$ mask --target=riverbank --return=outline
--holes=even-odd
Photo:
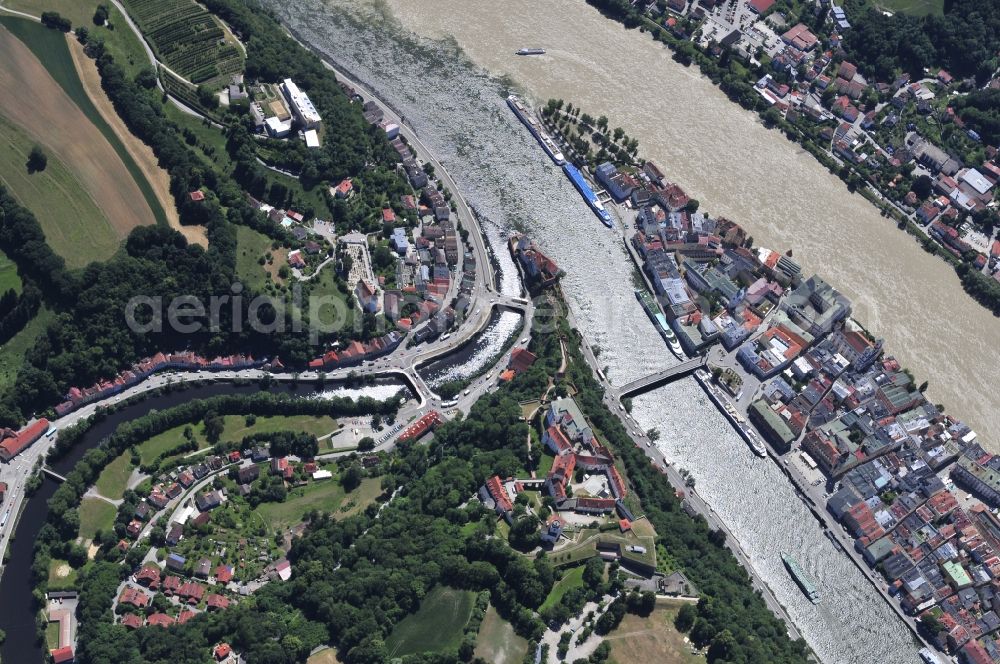
[[[792,119],[802,117],[801,109],[785,111],[771,101],[776,97],[769,92],[780,87],[776,84],[769,86],[771,73],[763,64],[745,60],[740,68],[725,67],[721,58],[712,57],[679,27],[678,18],[656,10],[664,24],[659,25],[648,10],[639,10],[604,0],[586,0],[605,15],[630,27],[640,25],[656,41],[661,42],[674,53],[674,59],[688,67],[692,62],[734,103],[758,115],[766,126],[779,129],[791,142],[800,145],[846,185],[851,192],[859,190],[883,216],[896,221],[898,228],[919,239],[920,246],[930,254],[940,258],[954,267],[966,293],[996,316],[1000,316],[1000,289],[993,284],[978,283],[968,275],[968,270],[957,270],[959,265],[971,266],[972,260],[964,256],[949,255],[949,246],[913,222],[917,219],[913,211],[907,212],[900,207],[901,198],[894,200],[876,185],[880,181],[879,164],[873,168],[864,156],[864,140],[873,140],[869,132],[860,133],[859,156],[851,146],[841,147],[840,154],[835,153],[836,139],[816,138],[810,135],[812,120],[796,123]],[[844,116],[851,131],[858,127],[860,112],[853,108],[854,117]],[[883,99],[871,109],[873,118],[887,105]],[[891,156],[882,146],[874,143],[874,149],[882,155]],[[781,103],[786,108],[797,100],[789,98]],[[819,119],[836,119],[834,114]],[[840,98],[849,105],[847,96]],[[861,111],[870,110],[866,104]],[[832,68],[827,73],[833,75]]]
[[[626,30],[579,0],[563,0],[542,4],[516,0],[498,7],[480,0],[464,7],[456,0],[430,0],[417,8],[395,0],[375,11],[368,0],[338,0],[335,11],[310,1],[294,12],[329,30],[328,15],[336,12],[339,32],[365,30],[365,39],[393,44],[393,65],[379,84],[428,140],[445,132],[463,147],[462,154],[446,153],[450,162],[464,164],[459,176],[475,204],[495,219],[543,224],[542,212],[515,199],[532,189],[551,200],[551,186],[540,184],[538,172],[527,173],[523,157],[495,135],[496,115],[509,112],[500,96],[512,88],[535,103],[561,97],[597,116],[603,114],[640,142],[642,153],[662,165],[693,198],[710,202],[712,215],[739,220],[758,244],[783,252],[791,247],[803,269],[821,274],[854,302],[856,318],[895,349],[901,361],[930,382],[929,399],[948,404],[957,416],[973,425],[991,447],[1000,444],[1000,412],[987,377],[1000,372],[1000,356],[992,352],[997,319],[965,295],[955,271],[900,233],[859,193],[853,194],[809,153],[776,136],[753,114],[732,103],[706,78],[672,60],[669,51],[636,30]],[[454,110],[437,80],[445,75],[462,77],[475,113],[464,107],[461,119],[447,118]],[[338,58],[368,80],[369,57],[342,43]],[[435,61],[442,74],[415,79],[409,64],[426,58]],[[547,54],[531,59],[513,55],[524,43],[543,44]],[[947,301],[948,316],[930,318],[926,311]],[[503,193],[501,197],[483,190],[483,184],[492,181]],[[326,38],[301,26],[313,42],[324,43]],[[482,166],[467,163],[464,152],[478,156]],[[617,68],[619,62],[642,63],[642,67]]]
[[[853,548],[853,540],[846,538],[840,524],[830,518],[825,509],[810,493],[805,479],[794,474],[789,464],[790,451],[783,454],[772,445],[762,431],[747,420],[746,403],[742,409],[742,415],[737,414],[737,406],[715,390],[709,379],[707,372],[698,372],[695,378],[702,390],[733,429],[758,456],[769,457],[792,485],[798,498],[817,522],[828,539],[845,554],[910,630],[914,637],[925,647],[931,647],[918,630],[915,620],[904,612],[901,606],[890,597],[883,583],[864,562]],[[644,263],[636,248],[628,239],[630,221],[636,221],[631,211],[623,213],[616,207],[611,207],[620,218],[625,251],[635,267],[640,271],[644,285],[649,292],[655,293]],[[744,553],[737,543],[738,551],[733,551],[739,556]],[[602,375],[595,368],[595,373],[604,380]]]
[[[608,394],[614,389],[604,374],[589,344],[584,342],[581,346],[581,353],[598,381],[605,390],[604,402],[607,409],[617,417],[631,437],[637,449],[643,452],[660,471],[667,482],[676,490],[684,494],[684,501],[691,516],[700,515],[713,530],[720,530],[726,534],[726,545],[745,569],[770,610],[785,623],[791,639],[799,639],[803,636],[783,605],[777,598],[768,584],[757,572],[748,555],[723,519],[715,512],[681,473],[679,468],[671,464],[656,445],[651,445],[647,435],[637,430],[631,414],[626,414]],[[565,314],[570,326],[575,329],[581,329],[572,308],[567,307]]]
[[[713,391],[708,378],[698,375],[696,379],[702,389],[741,437],[746,438],[748,434],[745,426],[751,429],[757,440],[762,441],[768,456],[794,487],[799,498],[819,524],[830,541],[843,552],[874,587],[910,630],[923,647],[932,647],[918,630],[915,620],[904,612],[898,603],[887,592],[884,584],[860,557],[854,549],[852,539],[846,537],[840,524],[831,519],[824,506],[818,505],[810,492],[811,486],[806,479],[795,473],[789,465],[789,457],[795,452],[788,452],[783,455],[771,445],[756,427],[749,423],[742,425],[734,421],[724,402],[725,397],[720,396]]]

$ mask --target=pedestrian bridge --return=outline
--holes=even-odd
[[[617,391],[619,398],[629,397],[646,392],[689,375],[707,364],[707,358],[702,355],[680,363],[665,370],[636,380],[619,387]]]
[[[65,477],[57,473],[48,467],[43,465],[41,470],[44,474],[48,475],[53,479],[59,482],[63,483],[67,481]]]

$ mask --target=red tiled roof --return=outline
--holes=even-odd
[[[399,441],[414,440],[418,438],[442,422],[442,416],[436,411],[431,411],[420,418],[400,435]]]
[[[49,651],[55,664],[63,664],[72,661],[74,658],[74,653],[72,647],[68,646],[64,646],[64,647]]]
[[[561,454],[565,451],[572,449],[572,445],[560,428],[554,425],[547,428],[547,433],[557,449],[557,454]]]
[[[517,374],[522,372],[529,368],[537,360],[536,355],[524,348],[519,347],[514,349],[511,353],[510,361],[508,366]]]
[[[215,575],[217,582],[223,584],[227,583],[232,580],[233,576],[232,570],[228,567],[223,565],[219,565],[215,570]]]
[[[486,483],[487,489],[491,496],[497,504],[500,509],[505,512],[512,510],[513,506],[512,502],[502,482],[498,476],[491,476]]]
[[[206,600],[206,604],[209,609],[218,609],[220,610],[228,608],[230,601],[222,595],[213,593],[207,596]]]
[[[147,622],[148,625],[155,625],[163,627],[168,627],[176,622],[175,618],[163,613],[156,613],[148,617]]]
[[[121,621],[123,626],[133,629],[137,629],[141,627],[143,623],[143,619],[134,614],[130,613],[123,616]]]
[[[137,582],[141,583],[145,582],[144,585],[151,585],[158,584],[160,579],[160,569],[153,565],[149,565],[142,568],[136,575]]]
[[[149,605],[150,600],[148,596],[142,592],[134,588],[126,587],[122,592],[119,598],[119,604],[130,604],[139,608],[143,608]]]
[[[0,455],[10,459],[15,456],[40,438],[49,429],[49,420],[42,418],[8,438],[4,439],[0,446]]]

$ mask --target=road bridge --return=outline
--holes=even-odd
[[[707,358],[702,355],[673,366],[667,369],[636,380],[617,388],[619,398],[623,398],[646,392],[653,389],[690,375],[698,369],[706,366]]]

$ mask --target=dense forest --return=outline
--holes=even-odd
[[[983,140],[992,145],[1000,143],[1000,90],[994,89],[986,89],[984,90],[977,90],[965,95],[955,97],[952,103],[956,111],[964,122],[979,133]]]
[[[284,165],[299,170],[304,185],[324,180],[335,183],[345,177],[359,173],[367,163],[395,163],[395,154],[380,128],[368,124],[319,58],[286,34],[271,12],[261,7],[259,3],[236,0],[209,0],[203,4],[227,23],[247,46],[246,77],[274,83],[290,77],[307,93],[319,111],[328,130],[324,132],[323,146],[317,150],[299,149],[298,145],[285,148],[291,153]]]
[[[899,11],[888,17],[868,0],[846,0],[845,5],[852,27],[845,35],[844,46],[849,58],[857,64],[866,75],[891,82],[898,73],[906,71],[915,79],[921,78],[924,68],[943,67],[957,78],[975,77],[980,85],[989,80],[1000,65],[997,48],[1000,43],[1000,0],[944,0],[944,15],[913,16]]]

